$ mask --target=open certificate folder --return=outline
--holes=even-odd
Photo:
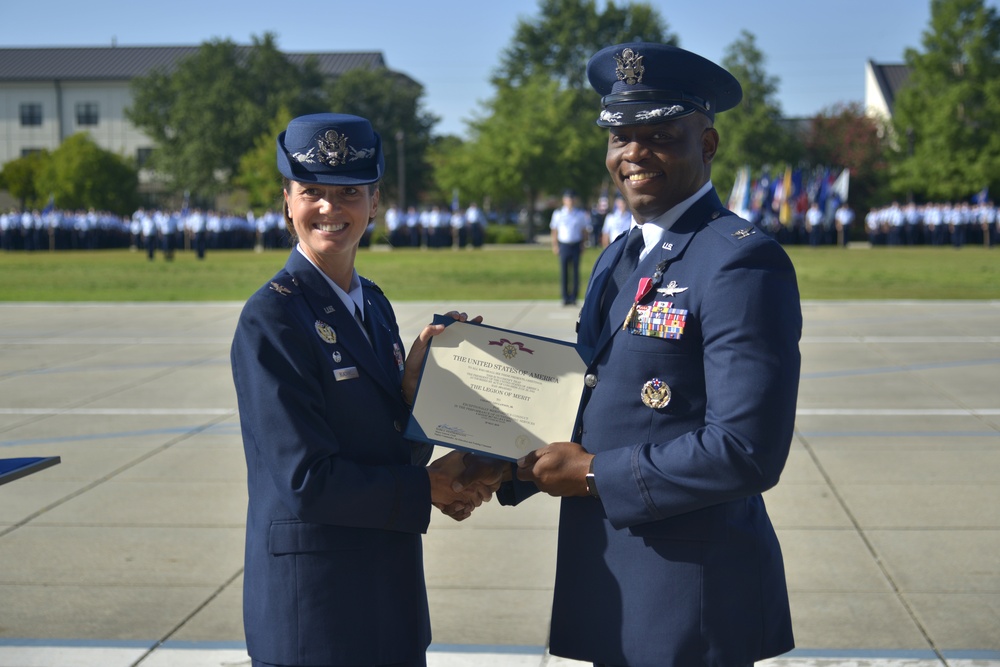
[[[574,344],[479,324],[459,322],[449,317],[435,315],[434,324],[446,324],[446,330],[432,339],[423,367],[406,436],[411,439],[513,460],[552,442],[570,440],[582,394],[586,364],[579,348]]]

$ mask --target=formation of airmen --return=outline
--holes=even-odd
[[[285,244],[286,234],[281,214],[270,210],[258,218],[250,212],[244,216],[213,210],[191,209],[187,211],[139,208],[132,216],[125,217],[102,211],[27,210],[19,211],[14,210],[0,214],[0,242],[4,251],[62,250],[124,248],[141,249],[152,259],[159,248],[166,258],[171,258],[175,250],[188,249],[198,252],[201,258],[208,249],[278,248]]]
[[[952,203],[948,202],[919,204],[909,203],[902,205],[895,201],[887,206],[871,209],[864,218],[868,240],[873,245],[924,245],[961,247],[965,245],[986,245],[991,247],[1000,241],[1000,225],[997,208],[991,200],[980,203]]]
[[[443,248],[448,247],[461,248],[470,247],[477,248],[482,247],[485,237],[486,216],[474,201],[464,210],[458,207],[451,208],[436,204],[421,211],[411,205],[405,212],[394,204],[390,204],[385,214],[385,223],[390,245],[397,248],[410,247]]]
[[[103,211],[32,210],[0,212],[0,245],[3,251],[68,250],[127,248],[144,251],[151,260],[159,248],[168,260],[176,250],[193,250],[202,258],[208,249],[287,248],[287,236],[281,214],[273,209],[258,217],[251,212],[244,215],[195,208],[185,211],[141,208],[127,218]],[[869,210],[864,219],[866,238],[874,246],[929,245],[933,246],[994,245],[1000,243],[1000,216],[993,201],[978,203],[893,203]],[[395,247],[458,248],[483,246],[487,216],[474,202],[463,210],[437,205],[419,210],[415,206],[403,211],[391,204],[384,215],[389,244]],[[786,227],[775,221],[760,220],[755,223],[784,244],[808,243],[813,246],[848,242],[855,213],[846,204],[821,220],[810,211],[796,218],[794,226]],[[604,220],[630,222],[630,215],[616,216],[616,207],[607,205],[606,198],[593,212],[595,240],[604,246],[621,232],[621,225],[610,224],[603,230]],[[361,244],[369,246],[375,225],[371,225]]]

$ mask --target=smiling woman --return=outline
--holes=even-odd
[[[442,325],[425,326],[405,358],[394,311],[380,288],[357,274],[355,260],[362,235],[378,209],[378,186],[384,167],[380,138],[366,119],[342,114],[315,114],[294,119],[277,138],[277,164],[284,179],[285,221],[296,242],[283,268],[250,297],[242,311],[230,351],[247,467],[248,500],[244,584],[244,622],[247,647],[253,665],[348,664],[395,664],[401,667],[424,667],[430,632],[420,537],[428,528],[432,505],[460,521],[492,494],[499,482],[488,480],[454,491],[454,479],[465,468],[461,452],[454,452],[429,463],[432,448],[403,438],[424,354],[431,337],[445,330]]]
[[[298,242],[300,250],[338,284],[345,291],[349,291],[356,256],[360,241],[369,223],[378,211],[379,191],[377,183],[358,186],[331,186],[298,182],[284,178],[285,224],[294,242]]]

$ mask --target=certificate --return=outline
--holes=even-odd
[[[586,365],[578,347],[569,343],[479,324],[459,322],[449,317],[435,316],[435,324],[446,324],[446,330],[431,339],[405,435],[411,439],[513,460],[552,442],[570,440],[581,399]]]

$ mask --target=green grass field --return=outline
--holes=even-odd
[[[0,301],[243,301],[283,265],[288,251],[212,251],[199,263],[191,252],[179,252],[171,263],[159,256],[150,263],[142,252],[115,251],[15,252],[0,254]],[[813,248],[792,246],[787,249],[796,267],[803,299],[890,299],[973,300],[1000,299],[1000,248],[991,250],[980,247],[948,248]],[[361,249],[357,261],[358,272],[375,281],[392,300],[559,300],[558,263],[548,246],[491,246],[478,251]],[[590,249],[581,264],[583,285],[599,251]]]

